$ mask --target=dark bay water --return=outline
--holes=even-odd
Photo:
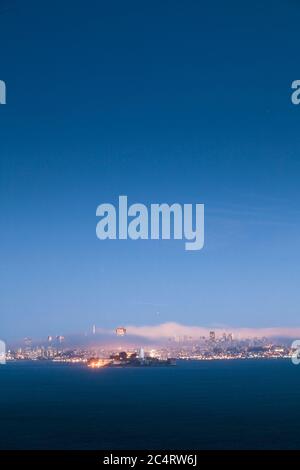
[[[183,362],[174,367],[166,368],[136,368],[91,370],[81,366],[45,363],[11,363],[0,367],[0,449],[249,449],[291,449],[300,448],[300,367],[293,366],[289,360],[249,361]]]

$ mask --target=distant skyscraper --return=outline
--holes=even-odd
[[[27,337],[25,338],[24,339],[25,347],[31,349],[32,345],[32,339]]]
[[[96,333],[96,325],[93,325],[92,330],[92,334],[95,335]]]
[[[209,338],[211,341],[215,341],[216,337],[215,335],[215,331],[210,331],[209,336]]]
[[[25,338],[24,339],[25,347],[24,349],[27,354],[29,354],[31,352],[32,348],[32,339],[27,337]]]

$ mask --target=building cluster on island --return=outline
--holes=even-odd
[[[130,352],[122,351],[118,353],[114,353],[110,355],[109,359],[96,357],[90,358],[87,362],[88,367],[94,368],[107,367],[124,367],[128,366],[135,367],[140,367],[167,366],[176,365],[176,361],[172,358],[168,358],[164,359],[163,358],[148,354],[146,355],[142,347],[138,352]]]
[[[92,368],[109,366],[109,367],[174,365],[176,360],[222,360],[245,359],[260,359],[283,358],[291,357],[292,350],[289,346],[272,341],[266,337],[260,338],[256,337],[243,339],[234,338],[231,333],[218,336],[212,330],[207,337],[194,338],[187,336],[170,337],[165,343],[158,346],[153,346],[146,349],[142,348],[118,346],[107,346],[103,345],[82,348],[78,347],[74,348],[66,347],[64,336],[49,337],[46,345],[34,345],[30,338],[25,338],[23,345],[13,350],[8,350],[6,354],[6,360],[32,360],[74,363],[82,363]],[[117,328],[116,332],[118,336],[125,336],[126,328]]]

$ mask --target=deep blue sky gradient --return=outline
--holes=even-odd
[[[1,295],[0,299],[1,337],[39,336],[88,330],[92,324],[106,328],[132,323],[138,325],[175,321],[191,325],[274,326],[299,326],[299,283],[300,107],[291,105],[291,81],[299,79],[300,7],[298,1],[260,0],[244,3],[235,0],[206,2],[198,1],[74,1],[0,0],[1,79],[7,83],[7,106],[0,106],[0,125]],[[205,248],[199,252],[186,252],[182,241],[99,241],[95,234],[97,205],[103,202],[116,203],[119,194],[127,194],[130,202],[204,203],[206,210]]]

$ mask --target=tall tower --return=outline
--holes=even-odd
[[[139,358],[143,361],[145,359],[145,355],[144,350],[143,348],[140,348],[139,354]]]
[[[96,325],[93,325],[92,328],[92,334],[95,335],[96,333]]]

